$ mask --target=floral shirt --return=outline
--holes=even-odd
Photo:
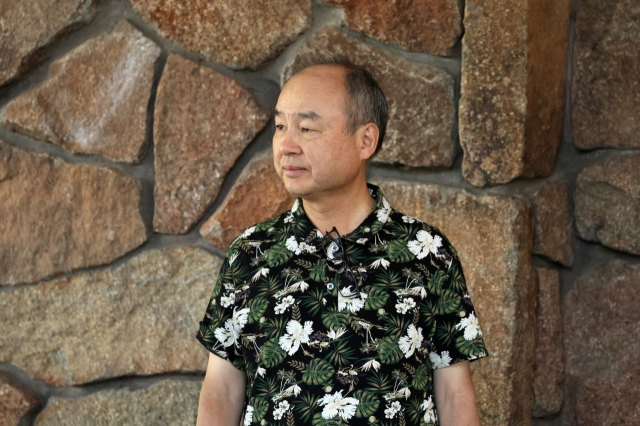
[[[245,425],[299,425],[378,424],[438,425],[438,419],[434,403],[433,370],[465,360],[474,360],[488,355],[455,249],[436,228],[392,209],[378,186],[369,185],[370,194],[375,198],[375,207],[358,228],[345,236],[330,238],[317,231],[306,215],[299,198],[291,210],[273,219],[248,228],[230,246],[196,337],[211,352],[227,360],[247,374]]]

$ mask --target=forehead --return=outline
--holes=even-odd
[[[312,110],[322,115],[321,111],[326,112],[327,109],[334,109],[338,112],[343,112],[345,103],[345,71],[341,66],[327,65],[321,65],[308,68],[293,76],[284,86],[278,99],[277,109],[288,114],[306,110]]]

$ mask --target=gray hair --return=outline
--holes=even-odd
[[[386,132],[386,127],[388,119],[388,108],[386,98],[378,83],[368,71],[363,67],[356,65],[343,55],[335,55],[324,52],[315,52],[301,57],[294,63],[292,77],[307,68],[322,65],[331,65],[343,67],[346,72],[345,78],[346,100],[346,131],[350,136],[361,126],[368,123],[373,123],[379,128],[379,135],[377,147],[374,155],[379,151]]]

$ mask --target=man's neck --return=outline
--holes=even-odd
[[[306,214],[315,227],[324,234],[329,231],[334,227],[337,229],[340,235],[345,235],[355,230],[370,213],[375,204],[375,200],[369,193],[366,181],[362,180],[361,183],[356,184],[340,192],[331,194],[330,196],[322,197],[318,199],[308,200],[303,199],[303,206]]]

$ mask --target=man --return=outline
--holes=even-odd
[[[276,106],[273,148],[275,169],[289,192],[298,198],[289,212],[249,228],[231,244],[197,337],[211,353],[201,394],[198,416],[198,425],[238,425],[242,417],[244,424],[281,425],[385,424],[472,425],[480,424],[468,361],[486,356],[486,350],[455,249],[437,229],[392,209],[379,188],[366,184],[366,164],[380,147],[386,127],[387,107],[383,93],[367,72],[341,57],[319,56],[291,78],[283,88]]]

